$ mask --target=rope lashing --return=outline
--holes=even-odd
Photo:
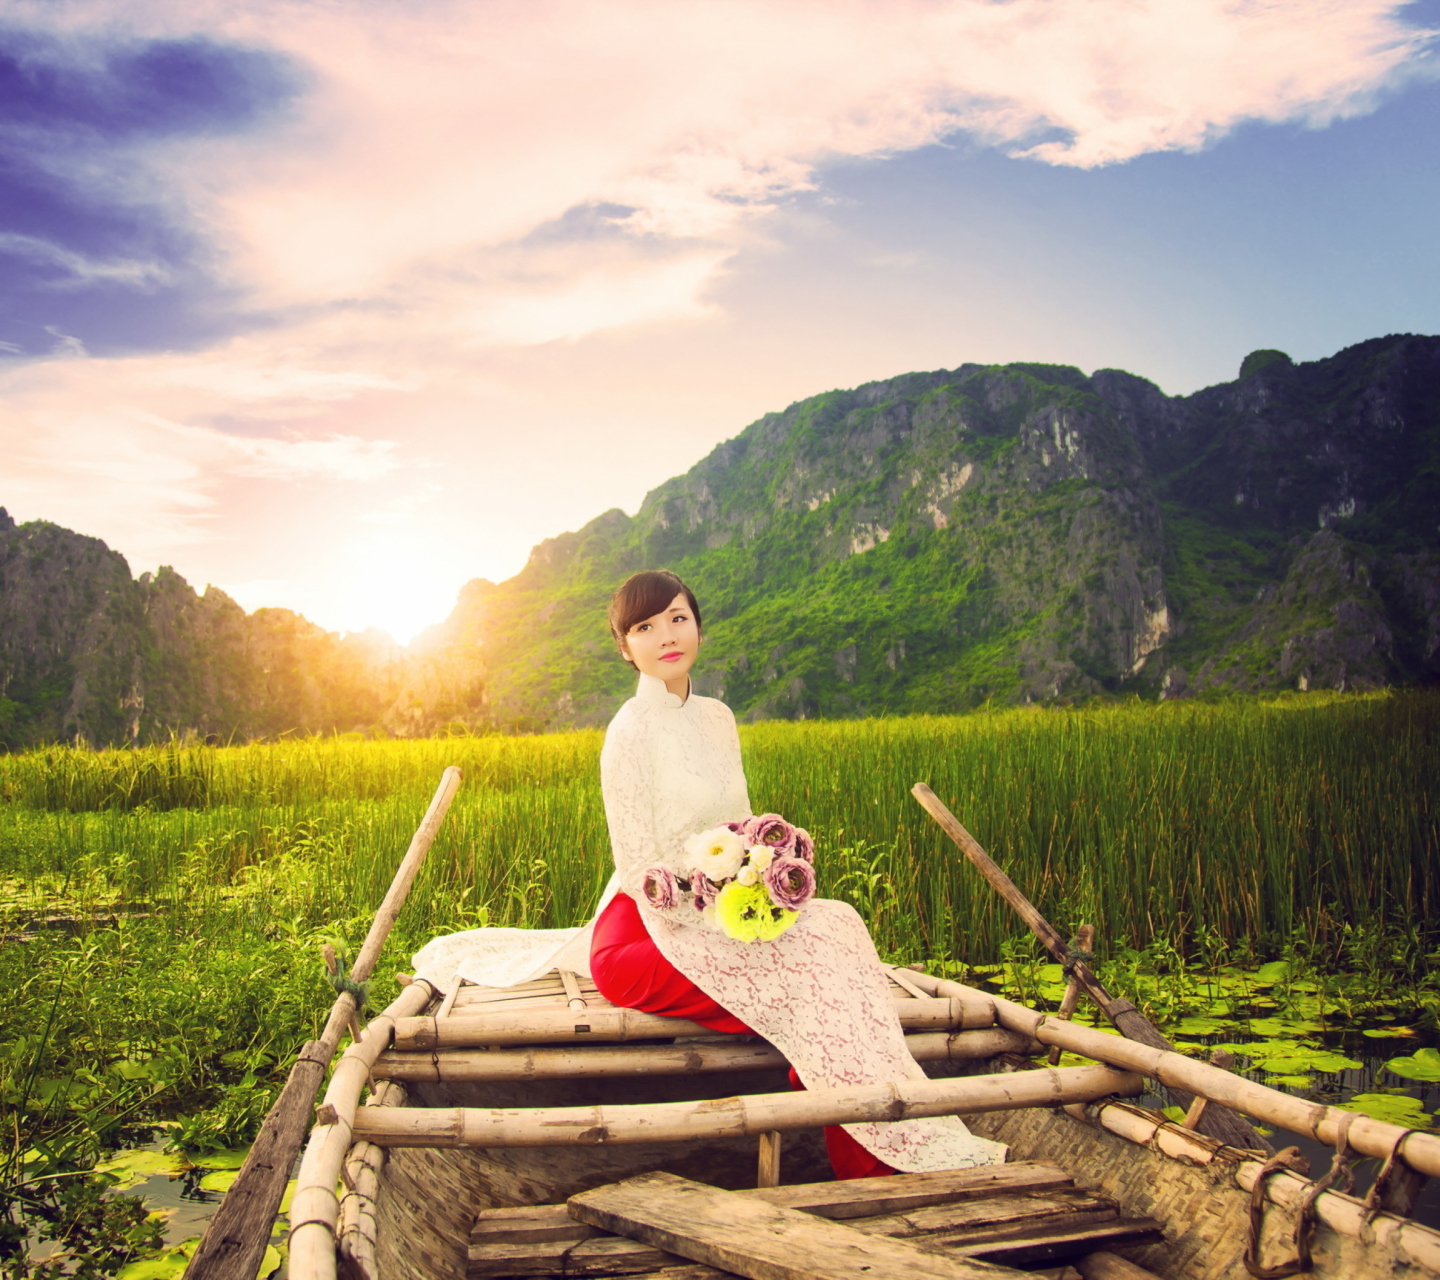
[[[1080,943],[1078,938],[1072,938],[1067,942],[1068,957],[1062,966],[1062,971],[1067,978],[1074,976],[1074,968],[1077,963],[1082,963],[1093,971],[1093,963],[1096,957],[1093,952],[1084,948]]]
[[[1348,1143],[1348,1133],[1354,1117],[1346,1112],[1339,1123],[1334,1155],[1329,1170],[1305,1190],[1298,1205],[1293,1238],[1295,1256],[1291,1261],[1267,1267],[1259,1263],[1265,1200],[1265,1179],[1282,1168],[1293,1168],[1301,1160],[1298,1147],[1287,1147],[1264,1164],[1258,1174],[1251,1194],[1249,1236],[1244,1257],[1245,1269],[1257,1280],[1279,1280],[1312,1270],[1311,1248],[1316,1225],[1315,1199],[1339,1180],[1343,1180],[1346,1192],[1354,1188],[1354,1172],[1350,1165],[1351,1155]]]
[[[357,1011],[363,1013],[369,1004],[368,982],[355,982],[348,974],[348,958],[342,955],[337,956],[336,949],[328,942],[322,949],[327,980],[337,995],[348,994],[355,1000]]]

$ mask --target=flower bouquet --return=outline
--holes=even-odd
[[[650,906],[663,910],[679,907],[687,894],[693,908],[729,937],[746,942],[774,940],[792,926],[815,892],[814,845],[809,833],[775,814],[764,814],[697,833],[685,841],[679,867],[661,864],[646,870],[641,887]]]

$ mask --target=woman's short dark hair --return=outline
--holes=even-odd
[[[609,611],[609,624],[618,649],[632,626],[663,611],[677,595],[685,595],[698,631],[702,625],[700,609],[692,590],[675,574],[667,570],[650,570],[636,573],[625,580],[613,596]]]

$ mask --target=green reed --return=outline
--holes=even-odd
[[[882,951],[992,961],[1016,923],[908,794],[912,783],[925,780],[1059,928],[1094,922],[1104,939],[1185,944],[1210,933],[1272,947],[1301,927],[1321,939],[1343,926],[1436,919],[1440,832],[1433,779],[1440,776],[1440,693],[1421,691],[1359,697],[1318,694],[1277,699],[1008,710],[966,716],[756,725],[741,729],[752,802],[808,826],[818,839],[822,890],[849,898],[867,914]],[[121,901],[192,913],[240,912],[308,928],[373,912],[445,765],[460,764],[467,778],[414,892],[403,923],[406,936],[482,923],[539,927],[575,923],[589,913],[610,866],[598,777],[599,731],[540,736],[381,741],[317,738],[220,748],[179,745],[103,753],[55,747],[0,759],[0,875],[12,876],[11,901],[46,893],[98,908]]]

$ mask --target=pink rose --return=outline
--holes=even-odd
[[[796,830],[779,814],[764,814],[747,819],[743,825],[742,837],[749,846],[759,845],[769,848],[780,858],[793,853],[795,848]]]
[[[794,831],[795,839],[794,856],[808,863],[814,863],[814,844],[813,839],[805,829],[796,827]]]
[[[698,870],[693,870],[690,877],[690,885],[693,896],[693,904],[696,911],[702,911],[714,901],[719,892],[719,887],[702,872]]]
[[[674,872],[668,866],[660,865],[652,867],[645,871],[642,881],[642,892],[648,904],[656,909],[671,909],[679,903],[679,891]]]
[[[809,862],[797,857],[777,857],[765,870],[762,878],[771,899],[775,906],[788,910],[799,911],[813,898],[816,887],[815,871]]]

